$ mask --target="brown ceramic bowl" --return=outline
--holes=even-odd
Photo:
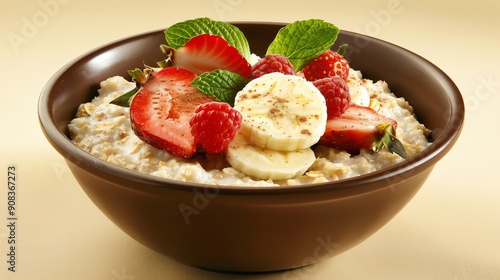
[[[99,209],[120,228],[137,241],[154,250],[188,265],[224,271],[252,272],[275,271],[308,265],[339,254],[355,246],[373,234],[394,217],[410,200],[423,184],[435,165],[454,146],[463,125],[464,107],[460,92],[446,74],[425,59],[405,49],[377,39],[346,31],[341,32],[334,49],[345,43],[350,44],[347,56],[353,68],[361,70],[366,78],[386,80],[395,93],[406,98],[414,107],[417,117],[432,131],[433,144],[423,152],[404,162],[378,172],[330,183],[285,187],[245,187],[213,186],[168,180],[139,173],[106,163],[82,151],[69,141],[67,125],[74,116],[79,104],[90,100],[95,94],[100,82],[113,75],[128,77],[127,70],[165,59],[158,46],[164,42],[163,29],[115,42],[90,52],[71,62],[54,75],[42,91],[39,102],[39,120],[47,139],[64,158],[83,189]],[[282,24],[270,23],[234,23],[246,34],[253,52],[262,55]]]

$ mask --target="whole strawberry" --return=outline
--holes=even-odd
[[[326,51],[308,64],[302,70],[304,76],[308,81],[312,81],[323,78],[328,77],[337,76],[341,78],[346,81],[348,77],[350,68],[349,63],[343,56],[347,45],[342,45],[337,53],[331,50]]]
[[[346,82],[341,78],[337,76],[328,77],[316,80],[313,83],[319,90],[325,98],[326,102],[328,119],[341,116],[345,112],[346,112],[350,105],[351,97],[349,92],[349,88]]]
[[[252,68],[251,78],[254,79],[273,72],[279,72],[285,74],[294,75],[295,73],[294,68],[288,58],[283,55],[279,54],[268,54],[263,58],[258,61]]]
[[[210,102],[199,105],[196,109],[193,116],[190,120],[191,129],[191,133],[194,137],[195,142],[202,147],[205,152],[213,154],[222,152],[234,138],[241,124],[242,120],[241,113],[231,107],[228,103],[220,102]]]

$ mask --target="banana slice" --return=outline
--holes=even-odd
[[[280,151],[262,148],[252,145],[247,138],[238,132],[233,141],[230,143],[226,152],[226,158],[233,168],[252,177],[265,180],[281,180],[293,178],[302,175],[312,165],[316,158],[314,153],[311,148],[307,148],[294,151]]]
[[[242,113],[243,119],[240,131],[252,144],[265,149],[270,149],[278,151],[293,151],[308,148],[315,144],[323,134],[325,130],[327,117],[325,100],[323,96],[315,86],[301,77],[279,73],[271,73],[252,80],[235,97],[234,108]]]
[[[349,88],[349,90],[351,97],[351,103],[353,103],[360,106],[365,106],[365,107],[369,106],[370,102],[370,97],[368,92],[366,88],[362,86],[359,82],[355,80],[349,79],[347,83]]]

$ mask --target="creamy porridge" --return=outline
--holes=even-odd
[[[249,177],[228,165],[223,155],[198,155],[189,159],[179,158],[145,143],[136,136],[131,128],[129,108],[109,104],[112,100],[135,88],[136,84],[121,77],[111,77],[101,83],[98,95],[91,102],[80,105],[75,118],[69,125],[69,132],[74,144],[94,156],[110,163],[132,170],[161,177],[182,181],[219,185],[267,186],[280,185],[292,185],[333,181],[368,173],[388,167],[404,160],[403,158],[384,149],[377,152],[364,148],[356,155],[318,145],[312,147],[317,158],[304,175],[285,180],[260,180]],[[403,98],[399,98],[390,92],[388,85],[382,81],[376,82],[363,78],[360,72],[350,69],[348,83],[352,102],[375,109],[379,113],[397,121],[396,135],[405,147],[409,158],[431,145],[427,139],[430,131],[415,119],[412,108]]]

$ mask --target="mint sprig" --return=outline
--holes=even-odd
[[[297,21],[287,25],[279,30],[275,38],[268,47],[266,54],[281,54],[285,56],[290,60],[296,71],[300,71],[307,64],[321,54],[332,47],[339,33],[339,28],[332,24],[319,19],[310,19],[308,20]]]
[[[249,62],[251,58],[251,56],[249,44],[245,36],[241,30],[235,26],[226,22],[216,21],[209,18],[198,18],[177,23],[168,28],[164,31],[167,44],[176,50],[186,44],[192,37],[203,34],[209,34],[221,36],[223,38],[232,46],[236,48]]]
[[[226,102],[233,105],[236,94],[248,83],[247,79],[235,73],[226,70],[222,70],[218,69],[213,71],[204,73],[194,79],[190,84],[197,88],[201,92],[214,99],[220,102]]]

